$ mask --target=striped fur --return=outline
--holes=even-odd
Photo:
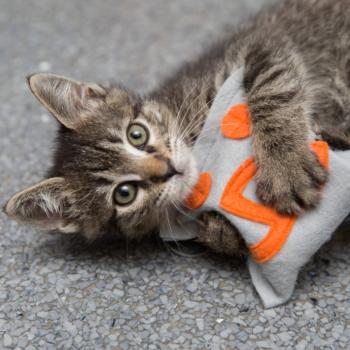
[[[298,213],[316,206],[320,199],[320,187],[327,180],[327,175],[308,147],[307,138],[310,128],[336,148],[350,148],[350,9],[348,0],[288,0],[282,4],[267,9],[205,51],[202,56],[183,66],[149,95],[141,97],[120,87],[106,89],[95,85],[79,85],[61,90],[57,84],[39,100],[52,111],[63,125],[58,134],[54,164],[48,177],[64,178],[64,208],[62,218],[64,225],[73,225],[90,238],[94,238],[111,228],[129,236],[139,236],[156,228],[173,199],[179,202],[187,192],[181,191],[181,196],[176,198],[166,192],[179,192],[178,186],[187,186],[194,181],[195,173],[189,150],[202,128],[208,111],[218,90],[230,73],[238,67],[244,66],[244,86],[253,124],[254,155],[258,166],[257,193],[262,200],[284,213]],[[138,174],[140,181],[146,182],[150,179],[140,171],[140,163],[144,155],[165,156],[185,169],[188,162],[190,178],[171,186],[151,184],[138,206],[130,210],[117,208],[111,204],[111,190],[120,177]],[[125,127],[136,118],[144,118],[153,131],[153,141],[140,155],[125,143]],[[30,221],[21,208],[21,196],[16,195],[16,205],[4,209],[14,217],[25,222]],[[220,231],[217,214],[214,225],[205,225],[212,228],[205,235],[216,234],[215,227]],[[72,94],[80,91],[78,102]]]

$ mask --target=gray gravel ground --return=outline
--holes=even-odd
[[[82,246],[60,235],[39,233],[11,222],[1,213],[0,220],[1,239],[0,244],[0,348],[27,349],[280,349],[349,349],[350,329],[350,259],[349,255],[350,239],[345,233],[321,251],[301,274],[294,297],[290,304],[264,312],[254,292],[245,265],[209,254],[190,259],[169,253],[162,244],[150,243],[136,247],[104,243],[93,249]],[[106,81],[111,78],[122,81],[138,91],[146,91],[181,62],[196,55],[204,44],[213,41],[225,27],[256,11],[267,0],[200,0],[154,1],[132,0],[82,1],[2,0],[0,15],[0,75],[1,79],[0,102],[0,189],[1,203],[13,192],[41,179],[47,166],[56,124],[31,96],[26,86],[25,77],[29,73],[48,70],[86,80]]]

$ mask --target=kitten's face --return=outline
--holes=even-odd
[[[158,226],[168,208],[184,201],[197,179],[196,166],[189,147],[178,129],[175,116],[164,106],[154,101],[143,100],[121,88],[106,89],[93,84],[84,84],[53,75],[38,74],[29,78],[30,87],[34,94],[62,125],[57,140],[57,148],[49,179],[14,195],[5,206],[6,213],[19,221],[35,225],[45,229],[57,229],[65,233],[80,232],[92,240],[110,229],[133,238],[149,232]]]

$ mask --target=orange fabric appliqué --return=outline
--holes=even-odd
[[[221,122],[221,131],[223,135],[227,138],[236,139],[241,139],[250,136],[251,132],[251,127],[249,110],[247,104],[238,104],[234,106],[226,113]]]
[[[223,193],[219,204],[221,208],[230,213],[243,218],[270,226],[269,230],[263,239],[257,243],[250,246],[249,248],[254,259],[259,263],[263,263],[268,261],[279,252],[286,241],[297,218],[294,216],[283,216],[279,214],[273,209],[254,202],[244,197],[243,193],[245,188],[255,175],[256,168],[252,157],[241,165],[228,182]],[[320,141],[315,141],[311,146],[317,155],[322,165],[328,168],[328,143]]]
[[[193,189],[191,193],[187,198],[186,202],[186,206],[191,209],[197,209],[204,204],[209,195],[211,188],[212,181],[211,176],[208,172],[204,172],[200,174],[199,179],[197,183]]]

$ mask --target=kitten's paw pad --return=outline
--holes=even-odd
[[[294,214],[300,215],[303,211],[316,207],[319,203],[322,197],[322,186],[327,180],[328,175],[327,171],[319,162],[313,152],[310,151],[297,158],[285,163],[287,165],[278,164],[268,169],[262,168],[258,169],[256,180],[257,185],[256,190],[257,195],[262,202],[275,208],[279,213],[291,215]]]

